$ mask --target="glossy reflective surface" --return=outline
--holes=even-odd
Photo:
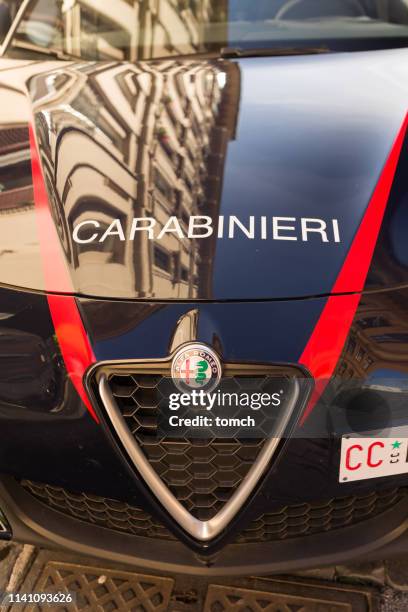
[[[67,3],[60,0],[30,0],[13,37],[9,51],[24,50],[26,54],[53,53],[90,60],[132,61],[185,54],[190,55],[221,51],[226,48],[267,50],[274,46],[319,47],[347,50],[406,46],[408,38],[408,11],[404,0],[382,0],[381,8],[375,0],[352,1],[338,0],[300,0],[296,2],[289,0],[270,0],[266,2],[249,3],[244,0],[180,0],[176,3],[169,0],[117,0],[113,3],[94,3],[78,0],[74,3]]]
[[[94,402],[101,422],[97,426],[82,403],[67,372],[47,299],[47,292],[74,293],[96,361],[161,359],[189,339],[211,345],[225,362],[298,364],[321,316],[406,113],[408,73],[405,51],[363,54],[271,59],[168,61],[129,63],[0,63],[0,98],[5,109],[0,118],[0,282],[21,288],[0,290],[0,419],[3,436],[0,452],[0,472],[125,501],[148,509],[195,550],[201,549],[169,519],[127,460],[121,443],[112,435],[100,403]],[[350,431],[381,430],[404,423],[408,376],[408,338],[407,305],[408,259],[405,252],[407,143],[404,144],[369,275],[355,315],[336,369],[319,402],[278,451],[277,461],[234,523],[208,550],[213,552],[258,515],[281,505],[368,492],[390,486],[388,480],[338,484],[339,436]],[[338,314],[349,296],[330,297]],[[335,345],[338,331],[334,322],[327,332]],[[392,480],[392,486],[406,485],[406,475]],[[356,291],[351,274],[344,293]],[[67,279],[54,272],[68,269]],[[59,303],[73,299],[59,295]],[[36,167],[37,146],[41,167]]]
[[[377,289],[384,286],[403,284],[408,283],[408,242],[407,238],[408,208],[408,141],[406,141],[401,153],[400,163],[395,176],[394,182],[374,256],[365,289]]]
[[[84,491],[127,501],[152,512],[183,539],[188,541],[156,504],[135,472],[129,467],[120,444],[112,438],[100,408],[101,423],[97,425],[85,408],[67,377],[44,296],[2,289],[0,295],[3,311],[0,321],[0,360],[4,365],[0,383],[0,421],[3,434],[0,456],[0,472],[62,486],[72,491]],[[226,535],[230,539],[236,529],[242,530],[255,516],[284,504],[368,492],[390,486],[390,479],[338,484],[339,436],[348,431],[382,430],[388,426],[406,424],[405,404],[408,387],[408,323],[406,313],[407,289],[367,295],[362,298],[334,377],[324,395],[303,426],[299,425],[293,436],[279,452],[277,470],[271,469],[266,480]],[[234,361],[296,364],[326,302],[321,299],[252,304],[136,304],[130,301],[80,300],[81,313],[97,359],[111,361],[138,358],[159,358],[168,355],[180,317],[192,311],[195,313],[194,334],[197,340],[215,346],[223,359]],[[392,487],[407,483],[407,476],[392,478]],[[214,541],[211,550],[225,543],[225,539]]]
[[[15,169],[24,190],[10,209],[19,213],[1,220],[0,235],[18,237],[13,250],[7,247],[0,280],[7,284],[100,297],[164,299],[237,299],[286,298],[329,294],[341,268],[406,113],[406,51],[392,51],[318,57],[263,58],[234,61],[165,61],[134,64],[37,64],[15,73],[4,71],[2,96],[25,105],[26,120],[16,126],[24,136],[22,165]],[[383,255],[376,257],[368,282],[370,287],[390,286],[408,279],[403,251],[405,152],[398,167],[399,187],[394,189],[379,246]],[[54,226],[55,247],[50,253],[46,247],[54,241],[43,215],[34,214],[28,176],[27,126],[32,108],[35,114],[35,131],[40,152],[43,177]],[[62,285],[56,277],[43,281],[43,266],[54,267],[57,260],[65,260],[72,280]],[[8,191],[7,174],[14,171],[5,152],[4,187]],[[5,89],[12,77],[18,81],[22,93]],[[15,129],[12,122],[4,120],[4,130]],[[23,93],[23,85],[28,82],[30,100]],[[351,280],[345,290],[357,290]]]

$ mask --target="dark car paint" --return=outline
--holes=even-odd
[[[135,304],[128,302],[80,300],[86,328],[93,342],[93,347],[98,361],[128,359],[150,359],[166,357],[169,353],[170,342],[178,321],[182,315],[197,307],[199,312],[198,335],[199,340],[211,346],[216,343],[225,362],[297,362],[324,306],[326,298],[303,301],[266,302],[234,303],[205,303],[167,304],[149,303]],[[292,327],[288,337],[287,328]]]
[[[362,397],[373,375],[384,368],[398,381],[405,397],[407,386],[406,344],[408,329],[405,305],[408,295],[407,289],[366,295],[362,300],[337,370],[330,386],[304,426],[297,429],[291,440],[287,440],[258,491],[222,536],[205,548],[188,538],[156,503],[127,461],[120,443],[109,430],[104,421],[97,425],[83,405],[66,375],[62,359],[53,359],[53,379],[60,381],[59,393],[51,407],[49,402],[33,401],[30,387],[20,389],[20,399],[26,393],[26,402],[17,408],[4,394],[0,399],[0,415],[3,440],[0,451],[0,471],[21,478],[27,478],[61,486],[73,491],[84,491],[126,501],[143,508],[156,516],[183,541],[196,550],[215,552],[259,514],[284,505],[391,487],[388,479],[338,484],[339,436],[352,426],[356,394]],[[201,322],[197,340],[209,342],[216,334],[225,359],[297,362],[305,334],[312,328],[325,299],[243,304],[142,304],[137,308],[131,301],[81,300],[80,307],[98,359],[130,358],[124,347],[134,346],[133,358],[163,356],[167,353],[171,328],[188,308],[197,308]],[[0,320],[0,330],[5,332],[11,329],[24,331],[34,325],[40,341],[54,346],[54,352],[58,355],[46,298],[41,294],[1,289],[1,302],[7,305],[8,318]],[[366,406],[363,421],[365,427],[382,427],[401,423],[401,395],[385,389],[381,394],[382,406],[386,405],[386,413],[376,414],[376,404],[370,400]],[[292,343],[274,342],[284,321],[291,321]],[[244,315],[255,324],[252,335],[239,333]],[[408,485],[407,476],[392,478],[392,486]],[[384,330],[391,337],[395,329],[399,334],[393,341],[384,343]],[[3,332],[0,336],[0,352],[9,350],[8,344],[2,345]],[[102,324],[105,312],[109,312],[106,328]],[[117,312],[116,325],[109,325]],[[338,420],[339,411],[345,418]]]
[[[391,52],[325,57],[181,63],[179,80],[192,64],[199,71],[209,68],[227,73],[222,112],[235,107],[227,132],[215,129],[213,144],[224,135],[216,157],[209,157],[205,182],[212,195],[213,214],[339,217],[343,241],[339,244],[285,243],[239,239],[205,243],[201,257],[211,265],[199,269],[203,279],[191,293],[174,297],[164,290],[154,292],[138,283],[138,275],[153,271],[141,272],[139,256],[122,266],[126,277],[137,280],[123,288],[107,273],[106,262],[93,268],[92,291],[79,282],[83,264],[69,235],[76,218],[66,215],[70,184],[56,188],[58,168],[68,157],[53,156],[52,147],[60,149],[67,136],[83,134],[135,185],[135,170],[126,159],[119,161],[116,149],[103,143],[96,128],[99,118],[97,106],[88,103],[91,93],[105,107],[109,102],[98,88],[98,78],[105,69],[103,65],[63,65],[47,69],[49,80],[38,74],[40,67],[33,67],[29,88],[30,96],[14,91],[15,98],[35,104],[35,125],[53,217],[61,240],[61,256],[66,257],[83,322],[97,360],[145,359],[167,357],[173,333],[179,317],[194,308],[199,312],[198,340],[219,347],[223,360],[297,364],[320,316],[406,112],[406,96],[402,87],[407,51]],[[206,548],[207,554],[217,551],[261,513],[284,505],[408,485],[407,476],[338,484],[339,436],[346,432],[401,424],[401,398],[405,398],[408,348],[407,288],[393,288],[407,282],[408,266],[402,229],[405,213],[407,148],[405,144],[366,287],[334,376],[308,420],[281,446],[279,455],[257,491],[226,532]],[[60,289],[45,284],[37,228],[33,225],[30,237],[32,274],[21,266],[26,257],[19,241],[5,257],[0,280],[17,288],[1,287],[0,360],[10,355],[10,333],[27,340],[24,353],[10,362],[8,376],[19,380],[18,403],[0,383],[1,473],[118,499],[147,509],[195,551],[204,552],[204,547],[188,538],[155,501],[127,460],[122,447],[102,416],[99,426],[90,416],[68,377],[55,334],[45,293]],[[0,210],[19,212],[13,218],[14,235],[19,237],[29,215],[35,219],[29,163],[28,117],[19,126],[17,149],[24,159],[21,166],[1,169],[0,180],[5,187],[0,196]],[[30,358],[38,359],[38,347],[44,347],[44,395],[32,393]],[[69,114],[58,96],[67,84],[67,75],[78,88],[75,102],[86,114]],[[119,194],[124,185],[113,184],[101,166],[89,168]],[[373,381],[396,380],[392,388],[372,389]],[[67,155],[73,166],[83,152],[75,147]],[[47,98],[49,83],[53,81],[56,100]],[[97,187],[91,180],[86,186],[93,197]],[[82,205],[81,215],[95,214]],[[13,126],[2,126],[6,138]],[[17,172],[21,185],[13,183]]]
[[[239,300],[287,298],[330,294],[406,114],[406,96],[403,87],[407,50],[306,57],[241,59],[236,61],[174,61],[116,65],[52,63],[52,70],[35,66],[21,80],[27,82],[28,94],[13,93],[35,113],[35,127],[49,199],[61,245],[59,256],[66,259],[73,285],[64,290],[88,296],[117,298]],[[207,75],[220,84],[212,95],[211,126],[205,133],[209,138],[200,167],[194,171],[203,196],[187,214],[208,215],[217,224],[218,217],[236,215],[245,226],[253,214],[257,229],[255,239],[249,239],[238,228],[234,238],[181,239],[170,247],[169,255],[190,261],[182,275],[170,265],[164,282],[155,282],[158,272],[151,248],[163,248],[163,240],[146,240],[138,235],[133,242],[113,235],[106,244],[77,245],[71,234],[78,223],[91,219],[120,219],[128,230],[132,217],[149,216],[165,219],[179,214],[173,204],[165,211],[152,171],[151,155],[180,155],[171,139],[160,145],[160,120],[153,115],[166,105],[168,96],[156,92],[165,73],[175,88],[187,89],[192,73],[197,81]],[[407,162],[404,153],[397,171],[402,188],[395,188],[381,238],[367,288],[379,288],[401,284],[407,277],[408,263],[399,231]],[[19,273],[23,256],[18,247],[8,255],[9,266],[0,272],[0,281],[26,288],[64,292],[57,280],[51,284],[43,279],[39,237],[33,226],[30,264],[33,274]],[[329,224],[338,219],[341,242],[323,243],[320,234],[309,234],[307,243],[300,238],[300,218],[323,219]],[[296,230],[281,233],[298,240],[273,240],[270,217],[290,217]],[[22,168],[9,169],[22,177],[25,192],[18,192],[22,207],[32,202],[27,164]],[[15,188],[3,167],[5,189],[0,196],[5,200]],[[120,127],[121,137],[107,124],[101,111],[108,112]],[[269,238],[260,238],[260,217],[266,216]],[[21,148],[29,148],[25,122],[21,124]],[[182,170],[177,179],[183,194],[190,191]],[[155,100],[149,100],[141,85],[148,79]],[[22,232],[23,214],[12,224],[16,233]],[[143,124],[136,110],[144,104]],[[360,290],[350,281],[346,291]],[[132,80],[135,92],[126,87],[126,80]],[[175,118],[175,125],[182,126],[181,119]]]
[[[408,243],[405,232],[408,221],[408,139],[406,139],[402,149],[399,163],[384,218],[365,288],[371,290],[375,290],[385,286],[405,285],[408,281]]]

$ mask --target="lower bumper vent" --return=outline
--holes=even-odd
[[[284,540],[332,531],[357,524],[380,515],[408,496],[408,488],[395,488],[375,492],[365,495],[334,498],[318,502],[286,506],[262,515],[236,537],[236,543],[258,543]],[[131,506],[124,502],[84,493],[73,493],[60,487],[23,480],[20,484],[31,494],[41,502],[50,508],[89,524],[94,524],[111,530],[147,538],[163,540],[176,540],[172,533],[142,509]]]
[[[407,497],[408,489],[396,488],[371,493],[366,495],[333,498],[319,502],[314,502],[303,504],[287,506],[272,513],[263,514],[238,536],[237,543],[264,542],[288,539],[333,531],[360,523],[380,515],[395,506],[398,502]]]
[[[84,493],[75,493],[55,486],[24,480],[20,482],[24,489],[48,507],[73,518],[111,530],[148,538],[170,540],[175,538],[167,529],[146,512],[139,508],[131,506],[126,503],[108,498]]]

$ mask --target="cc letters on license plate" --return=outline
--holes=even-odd
[[[382,438],[366,437],[360,437],[342,436],[341,453],[339,476],[339,482],[345,482],[389,476],[408,473],[408,438],[395,436],[393,437]],[[396,428],[394,433],[398,434],[398,428]],[[404,434],[408,435],[405,429]]]

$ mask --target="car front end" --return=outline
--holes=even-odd
[[[228,35],[225,16],[204,2],[199,15],[187,6],[182,9],[190,35],[196,19],[212,44],[166,42],[154,55],[147,25],[138,43],[124,16],[139,3],[125,3],[115,18],[85,2],[23,2],[4,43],[0,67],[0,300],[0,432],[0,536],[167,571],[208,575],[282,572],[357,559],[371,559],[407,552],[408,437],[405,410],[408,366],[407,127],[408,8],[403,0],[391,7],[399,16],[370,15],[371,2],[349,3],[358,15],[337,13],[319,19],[291,15],[292,3],[278,2],[274,19],[248,18],[231,5]],[[158,31],[173,17],[166,1],[153,22]],[[79,23],[92,23],[93,35],[75,31]]]

